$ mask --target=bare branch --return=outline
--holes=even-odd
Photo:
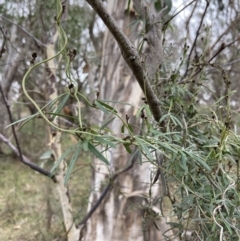
[[[189,33],[189,26],[190,20],[191,20],[196,9],[198,4],[198,1],[196,1],[194,6],[191,12],[191,13],[188,18],[186,22],[186,28],[188,35]]]
[[[240,40],[240,38],[237,38],[237,39],[233,41],[226,45],[225,43],[222,43],[218,50],[216,52],[208,61],[209,62],[213,60],[216,56],[226,48],[230,46],[236,42]]]
[[[26,156],[22,154],[22,158],[20,158],[21,162],[26,165],[30,167],[32,169],[46,176],[50,177],[51,175],[51,173],[45,170],[38,166],[34,163],[29,160]],[[20,154],[18,149],[11,143],[9,139],[8,139],[3,135],[0,133],[0,139],[7,145],[8,145],[15,154],[20,157]],[[51,178],[54,180],[54,177]]]
[[[102,193],[97,201],[86,215],[80,222],[78,226],[85,225],[86,223],[89,219],[99,206],[102,202],[111,188],[113,184],[113,182],[110,182],[104,189]]]
[[[219,48],[213,56],[207,61],[206,62],[206,63],[210,63],[213,59],[217,57],[217,55],[218,55],[226,48],[230,46],[236,42],[240,40],[240,38],[237,38],[237,39],[227,44],[226,44],[223,42],[220,46]],[[196,71],[192,76],[192,78],[198,74],[198,73],[203,69],[199,67]],[[183,81],[179,82],[181,83],[185,82]]]
[[[55,176],[53,176],[51,177],[51,173],[43,169],[34,163],[30,161],[27,157],[22,154],[20,146],[16,133],[14,125],[12,125],[12,131],[16,142],[17,148],[4,136],[0,133],[0,139],[12,149],[16,155],[20,157],[20,161],[34,170],[46,176],[50,177],[55,181]],[[6,106],[9,117],[11,123],[13,123],[13,120],[9,105],[5,96],[1,84],[0,86],[0,91],[4,101],[5,106]]]
[[[204,12],[201,19],[199,26],[196,32],[195,38],[191,48],[190,52],[188,56],[188,58],[186,62],[186,70],[184,76],[185,77],[187,75],[188,69],[190,62],[190,60],[191,56],[196,44],[196,42],[199,36],[201,27],[202,27],[203,21],[207,12],[207,10],[209,6],[209,0],[206,0],[206,6],[204,10]]]
[[[197,0],[194,0],[192,1],[188,4],[185,6],[180,10],[169,18],[164,24],[165,27],[172,19],[173,19],[180,13],[184,10],[194,2]]]
[[[102,202],[112,187],[114,183],[114,180],[120,175],[126,172],[132,168],[138,157],[138,155],[136,154],[138,150],[136,149],[135,149],[131,163],[124,168],[116,172],[110,179],[110,181],[104,189],[99,198],[96,202],[92,207],[90,210],[80,222],[78,226],[85,225],[86,223]]]
[[[26,34],[29,36],[35,41],[38,46],[41,46],[46,47],[46,45],[40,41],[40,40],[35,37],[30,33],[26,30],[17,24],[13,22],[7,18],[1,15],[0,14],[0,18],[1,18],[12,24],[16,26]]]

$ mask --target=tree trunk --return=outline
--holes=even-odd
[[[9,44],[7,52],[3,54],[6,55],[6,63],[12,63],[6,65],[3,71],[2,78],[0,79],[0,83],[2,86],[3,92],[5,96],[8,101],[9,106],[11,107],[12,97],[10,93],[11,86],[16,76],[17,71],[19,67],[21,58],[21,55],[15,56],[13,48]],[[5,127],[9,124],[9,119],[8,114],[5,107],[2,96],[0,94],[0,133],[7,136],[7,131]],[[17,31],[16,26],[13,26],[11,30],[11,36],[10,38],[12,45],[15,41],[16,33]],[[1,141],[0,144],[0,153],[3,152],[3,149]]]
[[[115,181],[110,191],[103,202],[93,215],[87,225],[87,230],[85,240],[92,240],[96,241],[109,240],[113,241],[122,240],[134,241],[151,240],[164,240],[163,232],[171,228],[166,222],[160,211],[160,209],[153,205],[151,200],[155,197],[158,198],[163,197],[161,185],[158,180],[155,185],[151,186],[151,180],[155,170],[148,162],[144,162],[141,166],[139,160],[139,155],[136,155],[137,160],[132,168],[118,177]],[[106,30],[104,36],[102,50],[102,57],[99,90],[99,98],[105,100],[114,100],[120,102],[130,103],[133,106],[125,105],[119,103],[114,106],[125,121],[126,115],[130,117],[129,123],[137,126],[134,135],[140,134],[141,127],[140,120],[137,121],[135,115],[144,95],[138,83],[133,76],[131,71],[122,57],[119,47],[117,43],[110,32]],[[90,196],[89,203],[89,210],[98,199],[103,188],[110,180],[111,174],[127,166],[129,162],[130,156],[122,145],[106,155],[111,163],[110,171],[103,163],[97,160],[94,161],[93,182],[93,191]],[[108,13],[117,21],[118,25],[125,33],[133,43],[137,41],[137,32],[130,28],[130,24],[134,13],[127,14],[127,0],[121,1],[108,1],[107,6]],[[121,137],[127,136],[121,134],[121,121],[115,119],[110,128]],[[101,122],[105,120],[106,116],[102,115],[99,121]],[[149,196],[150,188],[152,193],[150,198]],[[161,232],[154,226],[157,225]]]

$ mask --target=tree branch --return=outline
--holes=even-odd
[[[0,18],[1,18],[12,24],[16,26],[26,34],[32,38],[36,43],[38,47],[41,46],[46,47],[46,45],[40,41],[40,40],[35,37],[30,33],[26,30],[17,24],[13,22],[7,18],[1,15],[0,14]]]
[[[133,154],[131,163],[124,168],[118,171],[110,178],[110,182],[108,184],[104,189],[99,198],[89,211],[81,221],[80,221],[78,226],[85,225],[88,220],[100,205],[108,193],[109,191],[112,187],[115,179],[120,175],[126,172],[132,168],[136,161],[139,155],[138,154],[138,149],[135,149],[134,153]]]
[[[29,160],[27,157],[22,154],[20,146],[16,133],[14,125],[12,125],[12,131],[16,142],[17,148],[4,136],[0,133],[0,139],[12,149],[16,155],[20,157],[20,161],[24,164],[28,166],[34,170],[46,176],[50,177],[52,178],[55,183],[55,176],[53,176],[51,177],[51,173],[50,172],[45,170]],[[4,103],[7,109],[7,110],[9,117],[11,123],[13,123],[13,120],[9,105],[3,91],[1,84],[0,85],[0,91],[3,98]]]
[[[146,97],[148,103],[153,115],[154,119],[158,122],[161,117],[161,111],[158,99],[153,90],[150,83],[147,75],[143,67],[143,63],[140,57],[136,48],[135,47],[123,32],[118,26],[115,20],[110,16],[105,7],[102,1],[98,0],[86,0],[100,17],[114,37],[118,44],[121,50],[122,55],[128,65],[132,71],[134,75]]]
[[[188,71],[188,69],[190,62],[191,56],[196,45],[197,40],[200,34],[200,30],[202,26],[203,22],[203,21],[205,18],[207,11],[207,10],[209,6],[209,0],[205,0],[206,2],[206,4],[203,15],[202,15],[200,23],[198,28],[196,32],[195,38],[191,48],[190,52],[188,56],[188,59],[186,61],[186,68],[185,72],[183,76],[183,78],[187,75]]]
[[[197,0],[194,0],[189,3],[176,13],[171,16],[168,20],[164,22],[164,29],[166,25],[167,27],[167,24],[179,14],[194,2]]]
[[[216,50],[216,54],[215,52],[212,57],[208,58],[210,59],[206,61],[205,64],[209,63],[215,58],[226,48],[230,46],[236,42],[240,40],[240,38],[237,38],[237,39],[227,44],[223,43],[225,42],[221,43],[221,44],[217,51]],[[203,68],[198,67],[194,74],[191,76],[192,78],[196,76],[202,69]],[[183,83],[185,83],[183,82],[187,79],[184,79],[179,82],[180,84]],[[227,63],[226,65],[228,65]],[[225,66],[224,64],[223,66]]]
[[[29,160],[26,156],[22,154],[21,157],[20,156],[19,150],[11,143],[9,139],[8,139],[3,135],[0,133],[0,140],[2,140],[5,144],[9,146],[14,153],[21,158],[20,159],[20,160],[22,163],[28,166],[32,169],[46,176],[50,177],[51,173],[45,170],[38,166],[34,163]],[[54,180],[53,176],[52,179]]]

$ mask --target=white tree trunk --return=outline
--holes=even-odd
[[[64,184],[67,166],[64,160],[58,165],[58,172],[56,176],[56,187],[58,191],[59,196],[63,215],[63,219],[67,234],[67,241],[79,241],[80,231],[81,230],[76,227],[73,215],[72,208],[67,185]],[[61,136],[62,132],[56,129],[52,129],[50,136],[50,142],[49,144],[51,148],[54,159],[56,162],[62,155]],[[50,73],[52,86],[51,87],[52,92],[49,98],[51,101],[55,100],[58,95],[58,91],[56,87],[56,70],[57,68],[55,59],[51,59],[53,60],[48,61],[48,66]],[[51,58],[56,55],[54,48],[58,38],[59,34],[60,33],[56,32],[52,39],[51,43],[48,44],[47,49],[47,58]],[[58,123],[58,119],[59,118],[55,117],[53,122],[57,127]],[[58,101],[53,107],[57,108]]]
[[[161,215],[159,208],[150,205],[148,200],[152,171],[152,166],[146,162],[141,165],[137,159],[132,169],[122,174],[115,180],[113,187],[87,224],[86,241],[94,240],[95,241],[109,240],[113,241],[122,240],[134,241],[151,240],[160,240],[164,239],[163,232],[170,228],[164,217],[160,217]],[[136,136],[140,131],[140,124],[134,116],[138,107],[144,102],[140,99],[144,96],[138,83],[122,57],[117,43],[110,32],[106,29],[104,37],[102,49],[102,58],[99,91],[100,93],[99,98],[105,100],[114,100],[132,104],[134,107],[118,104],[114,106],[122,116],[123,120],[127,114],[131,123],[138,126],[135,131]],[[89,210],[98,199],[103,188],[110,180],[111,174],[127,166],[130,156],[122,146],[106,154],[111,164],[110,170],[101,162],[96,159],[94,163],[93,184],[93,189],[89,201]],[[131,22],[131,15],[126,14],[127,0],[120,1],[108,1],[107,6],[107,11],[117,22],[119,26],[128,36],[133,43],[136,41],[137,33],[128,28]],[[111,126],[112,130],[121,137],[125,137],[121,133],[121,122],[115,119]],[[162,197],[161,185],[158,181],[152,188],[152,197]],[[157,230],[154,225],[149,210],[152,210],[159,215],[154,221],[162,231]],[[102,115],[99,121],[103,121],[105,117]]]

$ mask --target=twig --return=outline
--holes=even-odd
[[[104,189],[99,198],[96,202],[92,207],[90,210],[80,222],[78,226],[85,225],[88,220],[96,210],[104,199],[109,191],[112,187],[115,179],[121,174],[126,172],[132,168],[138,157],[137,153],[138,151],[136,148],[135,151],[133,154],[132,160],[130,164],[121,170],[120,170],[113,175],[110,179],[110,181],[106,187]]]
[[[226,48],[230,46],[236,42],[240,40],[240,37],[235,40],[226,45],[223,43],[222,43],[220,47],[217,51],[208,61],[209,62],[213,60],[216,56]]]
[[[240,40],[240,37],[235,40],[226,45],[225,43],[222,43],[219,48],[216,52],[206,63],[209,63],[218,55],[226,48],[230,46],[236,42]],[[192,78],[198,74],[202,69],[203,68],[198,68],[194,74],[193,73]]]
[[[13,22],[7,18],[1,15],[0,14],[0,18],[1,18],[16,26],[26,34],[32,38],[36,43],[38,46],[42,46],[46,47],[46,45],[40,41],[40,40],[35,37],[30,33],[26,30],[17,24]]]
[[[228,28],[224,31],[223,31],[221,35],[219,35],[219,36],[212,46],[211,45],[211,49],[214,49],[217,44],[223,36],[227,34],[230,30],[232,26],[231,23]]]
[[[192,1],[180,10],[175,14],[170,17],[166,22],[164,22],[163,26],[165,26],[173,19],[180,13],[184,10],[194,2],[197,0],[194,0]]]
[[[80,222],[78,226],[85,225],[86,223],[89,219],[99,206],[104,199],[111,188],[113,184],[113,182],[110,182],[105,188],[97,201],[92,207],[90,210],[86,215]]]
[[[17,62],[21,62],[29,59],[27,58],[22,58],[24,59],[20,59],[15,61],[2,64],[0,64],[0,66],[3,66],[10,65]]]
[[[187,32],[189,35],[189,24],[192,17],[196,9],[198,2],[199,1],[196,1],[191,13],[187,21],[186,22],[186,26]]]
[[[19,141],[17,137],[14,125],[11,126],[17,148],[4,136],[0,133],[0,139],[12,149],[16,155],[20,157],[20,161],[34,170],[44,175],[52,178],[53,180],[54,182],[55,180],[55,176],[53,176],[51,177],[51,173],[49,171],[45,170],[29,160],[26,156],[23,155],[20,146]],[[1,84],[0,85],[0,91],[5,105],[8,113],[9,118],[11,123],[13,123],[13,120],[9,105],[7,100],[4,94]]]
[[[22,159],[20,158],[22,163],[23,163],[31,168],[36,171],[46,176],[50,177],[51,173],[45,170],[38,166],[34,163],[29,160],[26,156],[22,154]],[[20,157],[19,150],[11,143],[9,139],[8,139],[3,135],[0,132],[0,139],[7,145],[11,148],[16,155]],[[51,178],[54,180],[54,177]]]
[[[197,39],[198,39],[201,27],[202,27],[203,21],[207,12],[207,10],[209,6],[209,2],[210,1],[206,0],[207,3],[203,14],[198,28],[196,32],[195,38],[191,48],[190,52],[188,56],[188,59],[186,61],[186,68],[185,72],[183,76],[183,78],[187,75],[188,69],[190,63],[190,59],[193,51],[195,47]]]

